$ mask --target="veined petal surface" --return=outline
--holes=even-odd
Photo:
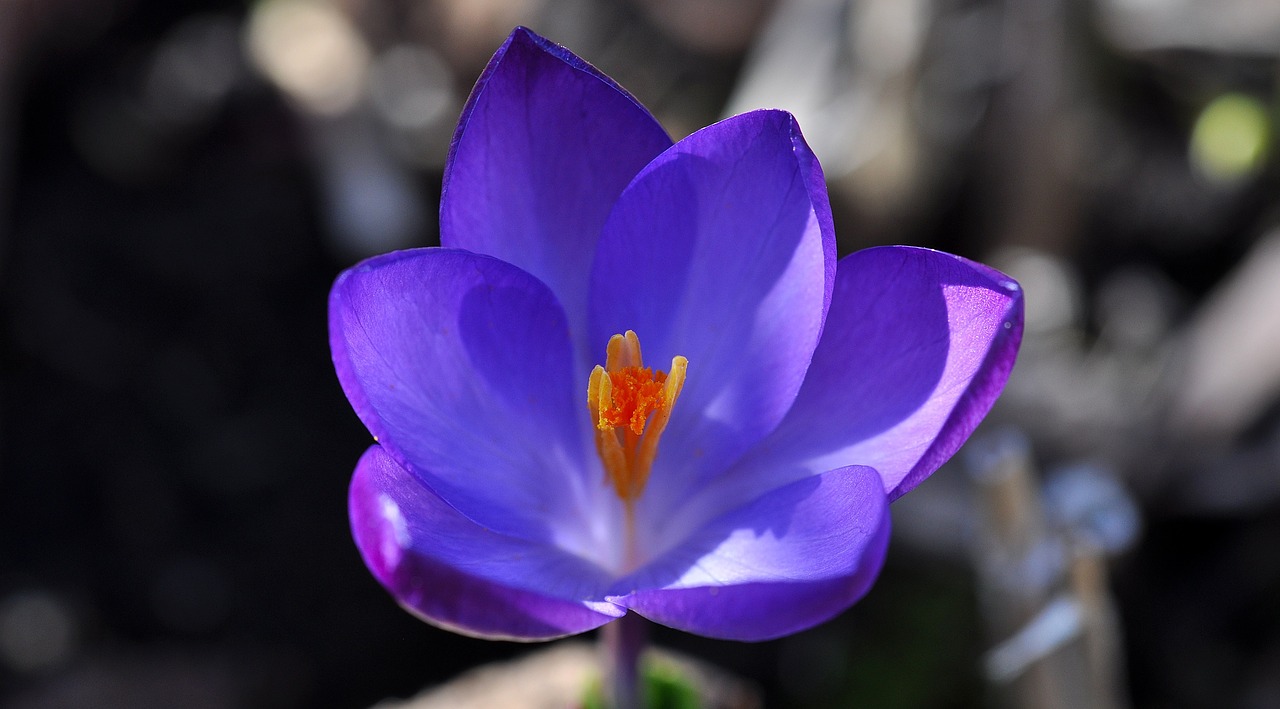
[[[463,111],[448,158],[441,200],[441,244],[491,255],[525,269],[550,286],[564,306],[576,333],[585,327],[586,293],[590,266],[600,232],[618,195],[649,161],[671,145],[671,140],[650,113],[620,86],[569,51],[525,29],[517,28],[500,48],[477,83]]]
[[[909,491],[954,454],[989,410],[1002,389],[1015,360],[1023,329],[1023,298],[1018,284],[995,270],[947,253],[912,247],[878,247],[857,252],[841,259],[826,325],[802,389],[788,415],[775,432],[735,468],[713,483],[705,494],[730,499],[839,465],[867,465],[879,471],[891,500]]]
[[[821,331],[835,272],[834,235],[822,173],[790,114],[780,111],[758,111],[731,118],[690,135],[648,165],[621,196],[598,246],[591,282],[590,332],[599,362],[609,335],[629,329],[638,332],[646,365],[665,370],[674,354],[688,357],[688,376],[659,449],[657,463],[638,511],[655,519],[696,480],[722,469],[776,427],[796,396]]]
[[[409,610],[436,625],[465,634],[496,639],[544,640],[591,630],[623,614],[623,609],[601,599],[609,581],[599,569],[554,547],[496,533],[470,521],[421,484],[380,446],[371,447],[361,458],[350,486],[349,511],[354,538],[363,558],[375,577]]]
[[[889,538],[888,503],[877,471],[863,467],[847,467],[799,480],[772,491],[702,526],[646,567],[617,584],[615,601],[659,623],[705,636],[741,640],[766,640],[802,630],[834,617],[866,593],[881,569]]]
[[[572,365],[572,350],[563,310],[547,287],[520,269],[490,257],[452,249],[420,249],[377,256],[340,275],[330,296],[330,344],[341,385],[363,422],[401,465],[471,519],[499,532],[540,540],[563,534],[553,523],[571,526],[593,517],[601,487],[584,436],[588,426]]]

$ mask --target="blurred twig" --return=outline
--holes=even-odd
[[[973,551],[978,572],[987,629],[996,644],[984,660],[985,674],[1008,706],[1023,709],[1121,709],[1125,706],[1121,681],[1123,664],[1119,646],[1120,632],[1109,591],[1103,548],[1089,542],[1090,535],[1077,534],[1071,527],[1055,528],[1046,513],[1037,484],[1028,441],[1015,431],[1007,432],[971,443],[967,459],[978,487],[981,526]]]
[[[1216,0],[1212,2],[1190,2],[1186,0],[1146,0],[1140,3],[1129,0],[1100,0],[1097,4],[1101,26],[1116,43],[1132,51],[1138,51],[1179,47],[1231,52],[1276,53],[1280,48],[1280,5],[1272,0]]]

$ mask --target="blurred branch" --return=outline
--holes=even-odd
[[[1076,75],[1071,37],[1073,26],[1065,0],[1004,0],[1003,7],[1001,74],[1007,79],[996,92],[985,137],[995,173],[992,200],[999,244],[1029,246],[1062,256],[1073,252],[1079,233],[1076,222],[1080,199],[1073,178],[1078,170],[1080,132],[1074,125],[1081,97],[1072,95],[1069,78]]]
[[[892,240],[901,240],[902,222],[921,212],[922,180],[931,163],[925,160],[916,105],[925,40],[934,12],[929,3],[918,0],[782,0],[750,52],[737,85],[723,112],[727,116],[762,107],[784,108],[795,114],[823,165],[830,188],[849,198],[869,221],[860,232],[864,243],[843,245],[846,249],[867,244],[866,232],[893,228],[900,234],[884,235]]]
[[[1223,52],[1276,54],[1280,49],[1280,4],[1270,0],[1216,0],[1209,2],[1194,0],[1097,0],[1097,7],[1101,27],[1117,45],[1133,52],[1175,48],[1191,48]]]
[[[979,493],[980,527],[973,549],[988,632],[998,642],[984,659],[985,674],[1008,706],[1024,709],[1073,709],[1077,707],[1116,709],[1124,708],[1119,626],[1108,587],[1103,547],[1089,542],[1095,536],[1078,524],[1051,524],[1037,484],[1028,441],[1017,432],[1009,431],[970,443],[966,456]]]
[[[1280,392],[1280,282],[1280,229],[1274,229],[1257,243],[1243,261],[1206,300],[1180,338],[1178,345],[1186,350],[1186,367],[1170,385],[1176,396],[1172,423],[1176,429],[1203,439],[1223,440],[1237,436],[1266,409]]]

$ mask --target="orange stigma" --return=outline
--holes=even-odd
[[[683,386],[688,362],[684,356],[673,357],[669,374],[644,367],[638,337],[634,331],[629,330],[623,335],[614,335],[608,343],[606,365],[595,367],[590,376],[587,397],[595,429],[596,446],[606,472],[606,482],[611,483],[618,497],[629,505],[644,491],[657,451],[658,442],[669,421],[671,412]]]

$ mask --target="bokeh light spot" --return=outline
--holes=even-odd
[[[1190,153],[1192,163],[1200,174],[1215,182],[1234,182],[1255,174],[1263,164],[1269,146],[1271,127],[1265,107],[1256,98],[1236,93],[1227,93],[1215,99],[1206,106],[1197,119],[1191,135]]]
[[[14,593],[0,602],[0,662],[18,672],[33,672],[48,669],[63,664],[70,659],[78,642],[76,624],[69,609],[50,594],[36,591]]]
[[[248,49],[255,65],[282,90],[308,110],[323,115],[341,114],[356,104],[363,94],[370,61],[370,51],[356,28],[336,6],[320,0],[267,0],[254,6],[248,27]]]

